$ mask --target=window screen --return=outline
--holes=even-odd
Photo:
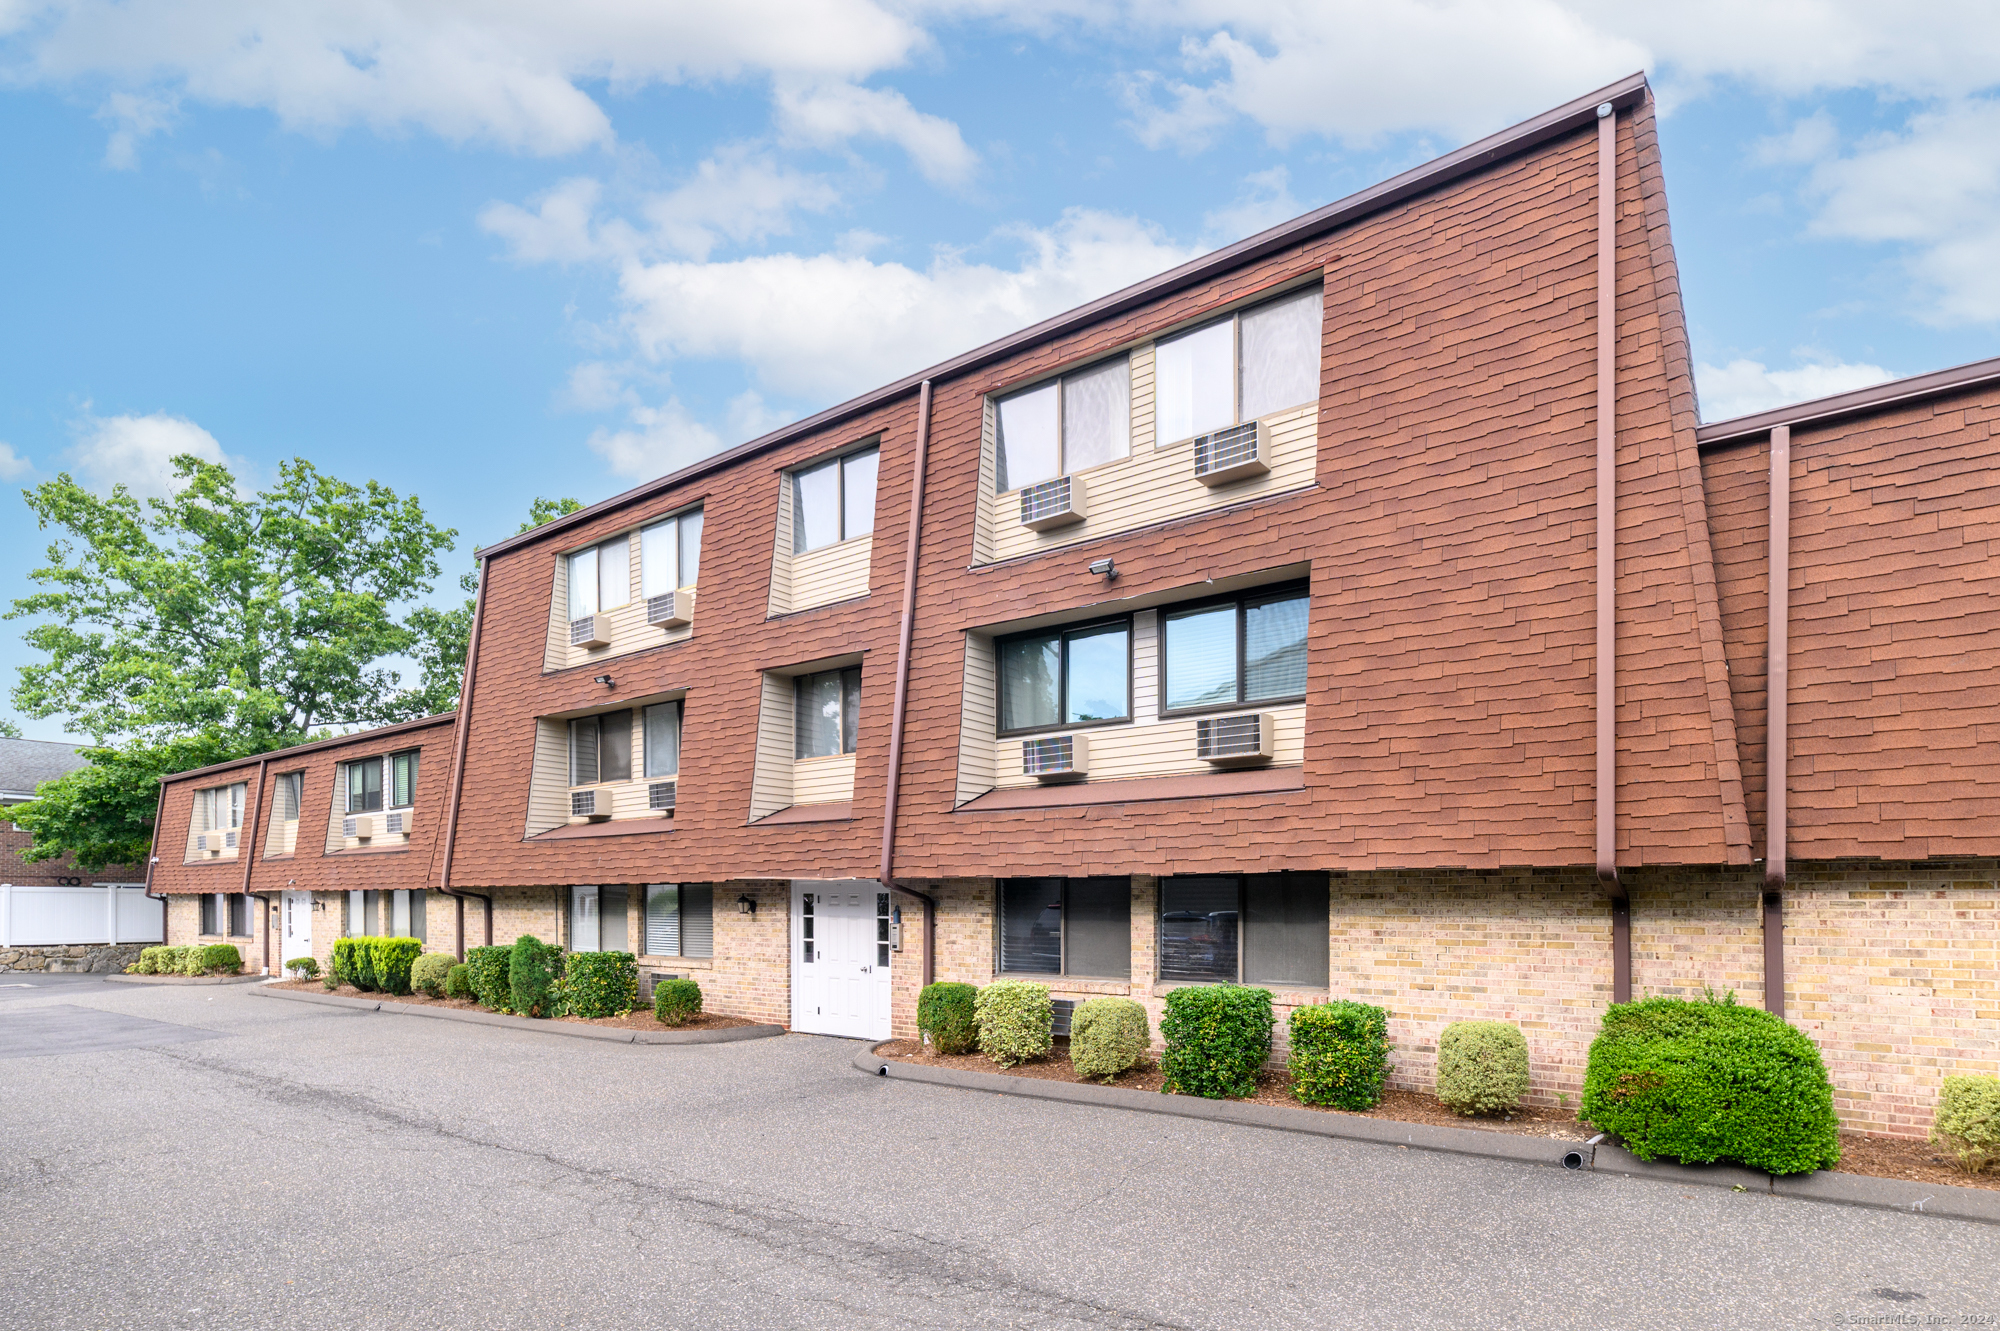
[[[275,794],[275,816],[280,821],[296,821],[300,816],[303,773],[289,773],[279,778]]]
[[[595,952],[599,945],[599,899],[597,886],[574,885],[571,890],[571,904],[568,935],[569,950],[580,952]]]
[[[682,955],[693,958],[707,958],[713,956],[713,907],[715,888],[708,884],[682,885]]]
[[[647,598],[663,595],[681,586],[678,570],[678,520],[670,519],[641,530],[641,596]]]
[[[348,790],[347,811],[351,813],[379,811],[382,807],[382,761],[379,757],[351,763],[347,766]]]
[[[238,937],[249,937],[255,935],[253,926],[255,899],[247,894],[232,894],[227,897],[229,934]]]
[[[223,914],[221,907],[222,898],[215,894],[203,894],[199,899],[199,909],[200,913],[199,930],[203,936],[221,935],[224,931],[222,926]]]
[[[630,537],[619,537],[598,547],[599,610],[607,610],[627,604],[631,600],[630,577]]]
[[[1061,878],[1005,879],[999,884],[1000,907],[1000,969],[1004,972],[1046,974],[1060,974],[1062,957]]]
[[[861,672],[859,666],[798,677],[795,686],[795,757],[801,759],[855,752],[858,727],[858,701]]]
[[[577,786],[597,783],[599,770],[597,717],[584,717],[569,721],[570,753],[570,785]]]
[[[1000,400],[996,405],[996,493],[1002,493],[1127,456],[1130,449],[1131,409],[1131,374],[1129,358],[1120,357]]]
[[[1053,383],[1000,400],[996,407],[997,453],[996,488],[1001,493],[1049,479],[1059,474],[1059,386]]]
[[[700,549],[704,523],[704,510],[697,509],[681,516],[679,520],[679,568],[680,586],[691,587],[698,585],[698,571],[700,559]]]
[[[408,807],[413,804],[419,754],[413,751],[390,756],[391,772],[390,807]]]
[[[611,782],[631,780],[632,774],[632,762],[633,718],[631,709],[622,709],[596,717],[599,728],[598,751],[600,781]]]
[[[680,737],[681,702],[667,702],[644,708],[644,775],[648,778],[671,777],[677,775]]]
[[[1161,448],[1224,427],[1314,402],[1318,399],[1321,358],[1322,289],[1316,287],[1261,305],[1158,344],[1155,353],[1156,434]]]
[[[1323,874],[1284,873],[1237,876],[1167,878],[1161,885],[1160,976],[1170,980],[1240,982],[1322,988],[1328,985],[1328,885]]]
[[[407,936],[413,937],[422,942],[428,942],[426,911],[428,892],[424,890],[410,890],[408,894],[409,899],[408,912]]]
[[[842,540],[872,533],[877,491],[879,452],[872,449],[842,459]]]
[[[1236,423],[1233,374],[1233,321],[1226,320],[1158,344],[1156,351],[1156,443],[1165,446]]]
[[[365,910],[364,903],[365,893],[361,891],[347,891],[346,896],[346,908],[345,931],[347,936],[362,936],[365,932]]]
[[[1128,978],[1130,973],[1130,879],[1121,877],[1005,879],[999,883],[1000,969],[1004,972]]]

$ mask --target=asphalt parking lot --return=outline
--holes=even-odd
[[[629,1046],[272,1001],[238,986],[159,988],[76,979],[0,990],[0,1326],[25,1328],[184,1327],[636,1327],[1664,1327],[1994,1324],[2000,1228],[952,1090],[857,1075],[851,1042],[803,1036],[707,1046]]]

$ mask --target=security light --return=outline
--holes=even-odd
[[[1092,562],[1089,566],[1089,572],[1093,575],[1115,580],[1118,575],[1114,560],[1110,558],[1104,558]]]

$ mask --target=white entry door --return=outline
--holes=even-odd
[[[794,880],[792,890],[793,1030],[802,1032],[885,1040],[890,1036],[889,894],[875,880]]]
[[[282,894],[282,947],[281,964],[297,957],[313,955],[311,932],[312,896],[311,892],[287,891]]]

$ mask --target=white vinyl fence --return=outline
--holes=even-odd
[[[88,887],[70,887],[0,884],[0,947],[130,943],[160,943],[164,941],[164,903],[146,896],[143,884],[99,884]]]

